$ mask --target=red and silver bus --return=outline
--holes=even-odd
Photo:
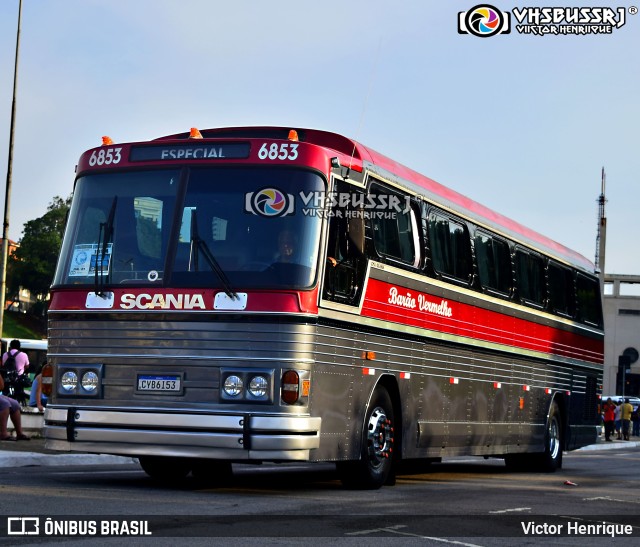
[[[209,480],[230,475],[232,462],[335,461],[342,480],[351,486],[375,488],[392,483],[396,465],[403,461],[469,455],[504,458],[509,466],[551,471],[561,466],[563,452],[596,442],[597,390],[602,381],[603,329],[600,288],[592,263],[577,253],[344,136],[319,130],[269,127],[243,127],[184,132],[145,142],[105,144],[82,154],[78,164],[73,199],[51,294],[47,380],[52,395],[44,418],[48,449],[136,456],[149,476],[176,480],[192,474]]]

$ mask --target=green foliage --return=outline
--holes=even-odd
[[[36,297],[45,297],[48,293],[54,274],[58,256],[60,251],[67,213],[71,202],[71,196],[66,199],[56,196],[49,205],[46,213],[41,217],[24,224],[24,235],[20,241],[20,245],[10,259],[8,266],[9,289],[14,293],[19,286],[29,290]]]
[[[3,337],[7,338],[28,339],[43,339],[46,335],[46,328],[26,314],[5,311],[3,325]]]

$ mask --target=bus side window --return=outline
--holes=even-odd
[[[599,283],[597,279],[591,279],[579,273],[576,278],[577,300],[577,312],[578,320],[582,322],[594,325],[598,327],[602,327],[603,323],[602,309],[601,304]]]
[[[513,281],[513,277],[511,269],[511,259],[509,247],[506,241],[502,240],[491,234],[478,230],[475,235],[474,244],[480,284],[483,289],[489,292],[495,292],[504,297],[508,297],[512,290]]]
[[[522,249],[517,249],[515,254],[516,276],[516,284],[518,291],[518,296],[524,303],[538,307],[543,305],[546,296],[545,292],[544,269],[542,258],[538,255]]]
[[[428,228],[428,238],[432,264],[435,271],[440,274],[466,284],[470,282],[472,273],[472,265],[470,241],[466,226],[461,222],[433,210],[429,215]]]

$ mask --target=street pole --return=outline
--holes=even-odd
[[[2,249],[2,256],[0,266],[0,336],[3,333],[6,292],[6,283],[7,263],[9,248],[9,230],[10,200],[12,176],[13,148],[15,121],[18,64],[21,20],[22,0],[19,0],[18,23],[17,28],[15,58],[12,103],[8,159],[5,194]]]

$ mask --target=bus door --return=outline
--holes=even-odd
[[[366,270],[365,241],[365,221],[362,208],[352,207],[353,203],[362,203],[360,197],[364,198],[363,192],[341,181],[336,181],[334,188],[336,198],[329,213],[329,222],[327,256],[323,290],[322,295],[324,299],[339,303],[358,307],[362,296]],[[341,206],[340,196],[352,196],[352,199],[343,198],[342,203],[346,206]]]

